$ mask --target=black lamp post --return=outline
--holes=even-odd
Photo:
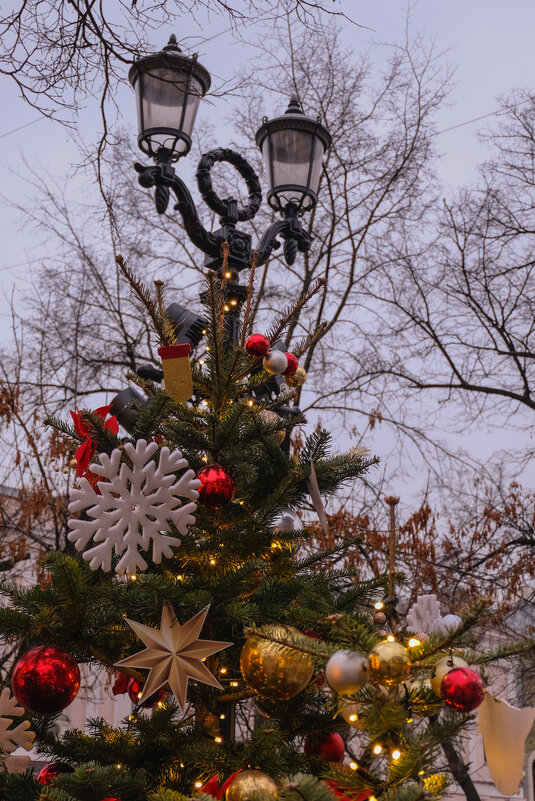
[[[220,218],[221,229],[214,232],[207,231],[202,224],[188,188],[176,174],[173,163],[189,152],[195,119],[200,100],[209,89],[211,76],[194,58],[184,56],[172,35],[168,44],[161,52],[139,59],[131,68],[129,78],[136,92],[139,128],[138,144],[141,150],[154,159],[155,166],[135,165],[141,186],[156,188],[155,199],[158,214],[167,211],[171,189],[178,200],[174,208],[181,214],[188,237],[205,255],[205,266],[220,271],[222,263],[221,245],[225,242],[229,244],[228,266],[232,281],[237,284],[238,273],[251,265],[252,255],[251,235],[236,229],[236,224],[254,218],[260,206],[262,196],[258,176],[245,158],[231,149],[219,148],[202,155],[196,174],[197,183],[204,201]],[[256,249],[261,265],[280,244],[278,237],[283,239],[286,262],[291,266],[298,251],[307,252],[312,239],[301,223],[301,216],[315,206],[323,156],[330,143],[329,133],[321,123],[304,115],[296,96],[292,96],[287,112],[279,118],[264,121],[255,138],[264,156],[269,183],[268,202],[282,217],[269,226]],[[223,161],[232,164],[246,181],[249,202],[243,207],[232,197],[220,199],[212,187],[210,171],[214,163]]]

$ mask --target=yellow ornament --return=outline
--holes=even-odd
[[[306,370],[302,367],[298,365],[296,372],[292,375],[284,376],[285,382],[290,386],[295,387],[299,387],[303,385],[306,379],[307,375]]]
[[[311,659],[305,654],[295,651],[288,647],[253,635],[247,639],[240,656],[240,664],[243,677],[247,684],[260,695],[274,700],[287,700],[303,690],[311,680],[313,673],[313,665]],[[295,628],[288,626],[274,625],[263,629],[266,636],[282,639],[290,639],[299,633]]]
[[[399,642],[393,641],[385,641],[377,644],[371,651],[368,658],[369,671],[371,680],[386,686],[394,686],[403,682],[409,674],[411,665],[409,655],[407,651]]]
[[[432,668],[430,682],[433,692],[440,698],[440,690],[443,678],[448,672],[454,668],[463,667],[468,667],[468,663],[459,657],[455,656],[447,656],[439,660]]]
[[[259,770],[242,770],[236,777],[226,791],[226,801],[245,801],[250,798],[255,794],[262,792],[268,794],[273,798],[277,798],[278,794],[277,790],[277,786],[274,780],[266,774]]]
[[[258,416],[262,419],[264,423],[269,423],[273,425],[280,423],[281,419],[274,411],[265,409],[261,409]],[[273,434],[279,444],[282,444],[285,438],[286,432],[285,428],[282,430],[274,431]]]

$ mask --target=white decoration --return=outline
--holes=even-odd
[[[418,596],[416,603],[409,610],[406,617],[408,628],[414,632],[435,633],[444,633],[450,629],[457,628],[461,622],[461,618],[456,615],[451,614],[442,616],[439,602],[434,594]]]
[[[523,770],[525,741],[535,721],[535,706],[518,709],[486,692],[483,702],[479,708],[478,727],[483,739],[486,760],[494,783],[500,793],[507,796],[515,795],[519,790],[524,774]]]
[[[9,772],[20,772],[25,770],[30,758],[23,756],[11,757],[10,755],[16,748],[21,747],[28,751],[32,751],[35,733],[29,730],[31,723],[27,720],[21,721],[17,726],[10,728],[13,723],[13,718],[23,715],[25,711],[11,694],[9,688],[4,688],[0,695],[0,764]]]
[[[296,530],[300,530],[303,528],[301,519],[295,511],[290,508],[285,508],[280,512],[279,516],[274,523],[274,532],[280,531],[285,532]]]
[[[152,542],[152,561],[157,564],[173,555],[173,546],[180,545],[180,539],[166,535],[171,522],[182,535],[195,520],[193,514],[197,505],[192,502],[183,505],[179,496],[194,500],[198,498],[197,489],[201,483],[190,468],[177,479],[176,472],[189,466],[179,450],[171,451],[166,447],[161,448],[158,463],[151,458],[158,449],[157,443],[140,439],[134,444],[128,443],[123,447],[128,461],[121,461],[124,452],[116,448],[109,457],[105,452],[99,455],[100,463],[90,464],[90,471],[106,480],[97,482],[99,493],[95,491],[87,479],[81,477],[79,488],[73,489],[68,511],[72,514],[86,510],[88,520],[69,519],[70,532],[68,538],[83,555],[93,569],[111,570],[113,552],[121,557],[115,569],[115,573],[132,575],[149,567],[139,551],[148,551]],[[94,546],[85,550],[92,539]]]
[[[127,623],[147,647],[143,650],[116,663],[116,666],[124,666],[151,669],[142,690],[142,698],[148,698],[168,683],[182,709],[185,708],[188,685],[190,679],[200,682],[219,689],[224,689],[203,662],[204,659],[232,645],[234,643],[198,639],[210,607],[209,604],[183,625],[179,623],[171,606],[165,603],[162,613],[160,630],[128,619]]]

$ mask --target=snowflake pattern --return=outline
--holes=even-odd
[[[13,723],[13,718],[18,717],[24,714],[24,709],[20,707],[8,688],[4,688],[0,695],[0,762],[3,768],[9,772],[18,772],[25,770],[30,758],[26,756],[13,757],[9,755],[17,748],[21,747],[28,751],[32,751],[35,733],[29,730],[31,723],[27,720],[20,721],[17,726],[10,728]]]
[[[170,451],[167,447],[161,448],[158,462],[152,458],[158,448],[157,443],[140,439],[135,444],[128,443],[123,447],[128,461],[121,461],[124,452],[116,448],[110,456],[101,452],[98,462],[91,465],[89,470],[104,480],[98,482],[98,491],[95,491],[87,479],[82,477],[78,488],[73,489],[68,511],[73,514],[85,511],[88,519],[69,519],[70,532],[68,538],[93,569],[111,570],[113,553],[121,557],[115,569],[116,574],[134,575],[138,569],[144,570],[149,566],[139,551],[148,551],[152,542],[152,561],[157,564],[173,555],[173,547],[180,545],[180,539],[167,535],[170,522],[183,535],[195,521],[194,512],[197,505],[193,502],[183,504],[179,496],[193,501],[197,499],[200,482],[189,468],[177,479],[176,472],[189,466],[179,450]],[[94,547],[86,548],[92,539]]]

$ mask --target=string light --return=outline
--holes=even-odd
[[[132,574],[129,578],[131,581],[135,581],[137,580],[137,576],[136,574]]]
[[[419,639],[413,637],[409,640],[408,645],[410,647],[416,647],[420,645],[421,644]]]
[[[218,736],[216,737],[215,738],[215,742],[218,743],[222,743],[222,737]]]
[[[251,399],[250,398],[247,402],[250,407],[252,407],[254,405],[254,401]]]
[[[226,674],[227,670],[227,668],[225,667],[221,667],[220,669],[220,673],[222,674]]]
[[[231,299],[230,304],[230,305],[235,306],[237,305],[237,300],[235,299]]]
[[[381,754],[383,750],[382,746],[380,744],[376,744],[373,749],[373,753],[377,755]]]
[[[407,724],[408,723],[412,723],[413,721],[413,720],[412,716],[408,717],[406,719]]]
[[[386,638],[388,642],[393,642],[395,641],[395,637],[391,634],[386,637],[388,638]]]
[[[195,782],[194,786],[198,789],[202,787],[202,782],[200,781],[196,781],[198,782]]]
[[[119,762],[116,766],[117,769],[121,769],[122,768],[122,764],[120,763]]]
[[[216,565],[216,559],[212,558],[209,563],[213,566]]]
[[[198,363],[201,365],[205,364],[205,360],[204,359],[200,359]]]
[[[207,331],[208,330],[204,329],[202,331],[202,335],[206,335]]]
[[[351,770],[357,770],[358,768],[358,764],[355,762],[354,761],[350,762],[350,766],[349,764]]]
[[[221,713],[219,717],[222,721],[223,720],[226,718],[226,715],[223,713]]]
[[[224,275],[224,276],[226,279],[230,279],[232,277],[232,273],[229,271],[227,271]]]
[[[160,708],[163,708],[165,705],[163,701],[158,701],[157,705],[159,709]]]
[[[399,760],[401,756],[401,752],[399,749],[395,749],[391,752],[391,756],[393,760]]]
[[[184,580],[184,576],[181,574],[179,574],[176,576],[177,580],[182,581]]]
[[[358,720],[358,715],[353,713],[349,716],[349,720],[350,722],[354,722]]]
[[[423,776],[425,772],[423,769],[418,772],[419,777],[420,776]]]
[[[236,681],[231,681],[230,684],[231,687],[238,687],[238,682]]]
[[[230,311],[230,307],[229,306],[225,304],[223,308],[225,312],[229,312]]]
[[[382,610],[384,607],[384,603],[381,601],[379,601],[374,604],[374,608],[377,610]]]

